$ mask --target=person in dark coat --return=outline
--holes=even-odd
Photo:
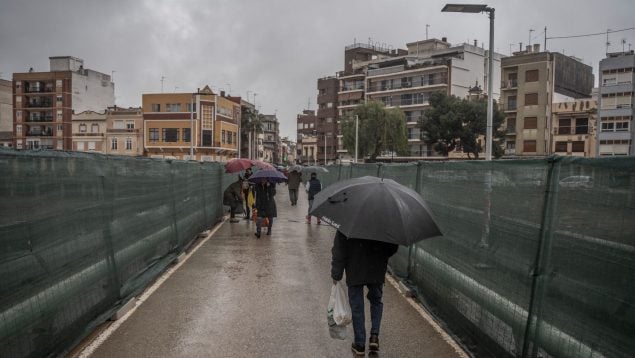
[[[261,182],[255,185],[256,202],[255,205],[258,213],[256,237],[260,239],[261,233],[261,227],[264,220],[266,217],[268,220],[267,235],[271,235],[273,221],[273,217],[277,217],[277,210],[275,200],[276,192],[275,185],[263,178]]]
[[[365,349],[366,335],[364,309],[364,285],[368,290],[367,297],[370,303],[371,325],[369,344],[369,351],[379,351],[379,337],[383,308],[382,298],[388,259],[397,252],[399,245],[371,240],[348,238],[337,230],[332,250],[331,276],[334,282],[340,281],[346,271],[346,283],[348,287],[349,302],[351,307],[354,333],[354,341],[352,345],[353,352],[358,355],[364,355]]]
[[[229,185],[224,192],[223,197],[223,205],[226,205],[230,207],[230,223],[235,223],[240,221],[234,217],[239,207],[242,212],[242,179],[239,174],[237,181]]]
[[[302,174],[296,170],[292,170],[288,175],[288,187],[290,200],[292,205],[297,205],[298,195],[298,190],[299,186],[302,181]]]
[[[306,184],[306,188],[308,195],[309,205],[308,212],[310,212],[313,204],[314,196],[321,191],[322,187],[321,182],[317,178],[317,173],[311,172],[309,181]],[[308,224],[312,223],[311,222],[311,215],[307,213],[306,219]],[[319,216],[317,220],[318,226],[321,222]]]
[[[252,171],[251,168],[247,168],[245,171],[243,178],[244,179],[242,187],[243,193],[243,197],[245,201],[245,215],[244,219],[249,220],[251,219],[251,209],[248,202],[248,197],[251,190],[253,196],[253,186],[248,180],[251,175],[252,175]]]

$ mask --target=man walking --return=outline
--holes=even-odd
[[[311,215],[309,214],[311,210],[315,195],[321,191],[322,187],[321,182],[317,178],[317,173],[313,172],[310,175],[310,180],[306,184],[306,189],[308,193],[309,206],[307,216],[306,215],[307,224],[311,224]],[[319,216],[317,219],[317,223],[319,226],[321,222]]]
[[[299,186],[302,181],[302,176],[300,172],[294,169],[288,174],[288,187],[290,200],[292,206],[297,204],[298,194],[298,190]]]
[[[373,352],[379,351],[379,337],[383,308],[382,298],[388,259],[397,252],[399,245],[371,240],[348,238],[337,230],[332,250],[332,260],[331,275],[334,282],[341,280],[346,271],[346,283],[348,287],[349,302],[351,307],[354,333],[354,341],[350,349],[357,355],[364,356],[365,352],[366,334],[364,308],[364,286],[368,288],[367,298],[370,303],[371,326],[369,342],[369,350]]]
[[[275,183],[270,183],[266,178],[262,178],[261,182],[255,185],[256,201],[256,208],[258,216],[257,223],[257,230],[255,235],[258,239],[261,235],[261,229],[263,222],[267,222],[267,231],[266,235],[271,235],[272,231],[273,220],[277,215],[277,209],[274,196],[276,195]]]

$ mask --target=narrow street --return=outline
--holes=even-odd
[[[209,240],[205,242],[94,351],[93,357],[351,357],[352,327],[347,340],[333,340],[329,335],[326,320],[326,309],[330,292],[330,250],[335,230],[327,225],[305,224],[308,203],[306,193],[300,187],[300,198],[297,206],[290,206],[286,184],[277,186],[278,219],[274,223],[272,235],[255,239],[255,222],[245,220],[232,224],[226,220]],[[380,340],[380,357],[459,357],[458,353],[407,301],[391,284],[387,282],[384,297],[384,316]]]

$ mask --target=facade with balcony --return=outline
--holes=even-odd
[[[571,102],[566,102],[554,103],[552,106],[552,129],[553,127],[552,153],[562,156],[597,157],[597,146],[596,142],[597,132],[597,100],[589,98]]]
[[[173,157],[179,159],[190,159],[204,161],[219,161],[224,162],[237,156],[241,108],[240,99],[236,100],[232,97],[226,97],[224,93],[216,94],[208,86],[194,93],[174,93],[146,94],[142,95],[144,156],[155,157]]]
[[[83,68],[83,60],[69,56],[50,57],[50,72],[35,72],[31,69],[28,73],[13,73],[13,104],[14,108],[13,123],[14,147],[18,149],[46,149],[73,150],[72,129],[72,114],[88,111],[102,111],[109,107],[114,105],[114,85],[111,81],[111,76],[92,70]]]
[[[577,99],[590,98],[593,85],[592,67],[583,64],[580,60],[557,53],[545,52],[540,52],[539,45],[528,46],[526,50],[514,53],[514,56],[503,58],[501,68],[501,93],[500,106],[505,115],[505,121],[504,125],[506,129],[505,150],[505,156],[542,156],[552,154],[555,148],[553,133],[554,124],[551,105],[555,102],[571,102]],[[563,149],[561,144],[559,149]]]
[[[299,164],[303,164],[314,163],[317,150],[316,146],[317,140],[315,139],[317,131],[317,118],[315,115],[315,111],[311,110],[305,110],[300,114],[298,114],[296,119],[297,127],[296,136],[297,140],[296,151],[296,162]]]
[[[92,152],[106,153],[106,112],[85,111],[83,112],[72,115],[72,151]]]
[[[338,134],[338,94],[340,82],[337,77],[326,77],[317,80],[318,91],[317,104],[318,107],[316,115],[317,122],[314,135],[319,137],[317,152],[317,157],[319,162],[325,165],[336,161],[338,157],[338,142],[337,138]]]
[[[605,59],[601,60],[599,69],[600,77],[599,97],[598,152],[599,156],[626,155],[635,155],[633,120],[634,113],[633,104],[635,93],[635,52],[631,50],[630,52],[610,53]]]
[[[12,82],[8,80],[4,80],[0,79],[0,147],[13,147],[13,103]]]
[[[114,107],[107,109],[106,115],[105,154],[111,154],[133,156],[143,156],[143,116],[141,108],[122,108]]]
[[[281,149],[279,131],[279,122],[276,115],[260,115],[262,126],[262,141],[263,151],[262,160],[268,162],[277,164],[281,163]]]

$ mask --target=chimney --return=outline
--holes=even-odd
[[[537,52],[536,53],[540,52],[540,44],[534,44],[533,47],[533,52]]]
[[[442,41],[445,42],[447,42],[447,37],[442,37]]]
[[[221,97],[225,97],[225,91],[220,91],[220,93]]]
[[[526,47],[526,51],[527,53],[531,53],[532,51],[532,47],[531,45],[527,45]]]
[[[475,38],[473,43],[475,47],[478,47],[478,43],[477,38],[476,40]]]

